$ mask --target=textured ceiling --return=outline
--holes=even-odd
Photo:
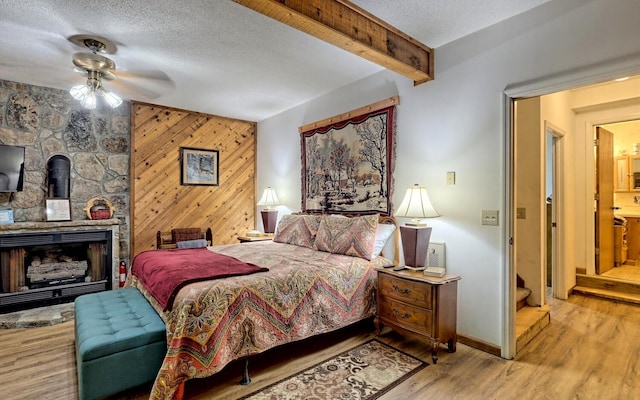
[[[71,61],[73,53],[85,50],[67,39],[74,35],[97,35],[110,39],[117,47],[115,54],[108,56],[116,62],[119,78],[103,84],[124,98],[253,121],[259,121],[381,70],[379,66],[266,17],[229,0],[156,1],[132,0],[112,2],[88,0],[59,0],[43,2],[39,0],[0,0],[0,79],[64,89],[86,81],[86,74],[75,71]],[[435,48],[549,1],[541,0],[354,0],[356,4],[428,46]]]

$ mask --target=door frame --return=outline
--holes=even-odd
[[[640,74],[640,61],[634,58],[628,59],[615,60],[605,63],[541,78],[534,81],[510,84],[504,89],[502,97],[503,127],[503,138],[504,188],[503,204],[507,207],[505,211],[505,224],[502,236],[505,240],[502,255],[503,260],[502,283],[502,335],[501,358],[510,359],[515,358],[516,348],[516,320],[515,316],[516,310],[515,298],[516,276],[514,257],[516,249],[513,242],[513,229],[516,219],[516,208],[514,204],[512,178],[514,176],[512,147],[513,143],[514,102],[517,98],[540,96],[611,80],[622,77]],[[560,274],[566,278],[568,272],[567,268],[575,267],[559,264]],[[565,287],[558,289],[567,291]],[[558,223],[565,224],[560,219]],[[593,245],[590,250],[593,254]]]
[[[612,106],[613,107],[603,108],[594,112],[588,112],[576,115],[576,120],[578,124],[584,126],[584,131],[578,134],[584,134],[586,138],[595,138],[595,132],[597,127],[603,125],[634,120],[640,120],[640,112]],[[595,242],[592,240],[590,244],[585,246],[586,260],[585,271],[587,275],[596,275],[595,258]],[[593,146],[588,146],[590,141],[586,140],[584,159],[585,160],[584,167],[587,171],[595,171],[595,162],[593,155]],[[586,215],[585,216],[587,223],[587,240],[595,237],[595,222]],[[594,173],[587,175],[587,187],[592,188],[592,192],[595,193],[595,178]],[[603,113],[607,115],[598,115]]]
[[[545,120],[545,133],[550,133],[552,137],[552,174],[553,178],[552,215],[552,221],[556,223],[556,227],[552,229],[552,295],[554,298],[567,299],[566,282],[565,270],[562,260],[564,261],[565,247],[560,239],[565,237],[566,222],[565,221],[565,181],[564,177],[565,171],[565,140],[566,132],[549,121]]]

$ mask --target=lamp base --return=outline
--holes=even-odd
[[[270,210],[265,209],[261,211],[262,220],[265,233],[274,233],[276,228],[277,219],[278,211],[274,209]]]
[[[426,227],[400,226],[401,237],[402,241],[405,265],[412,268],[410,269],[420,268],[424,269],[427,255],[430,237],[432,229],[431,227]]]

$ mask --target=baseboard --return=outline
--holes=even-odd
[[[457,333],[458,342],[474,348],[496,356],[501,357],[501,348],[497,346],[483,341],[479,339],[474,338]]]

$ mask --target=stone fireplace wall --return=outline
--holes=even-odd
[[[24,185],[23,191],[15,193],[0,193],[0,209],[13,209],[15,222],[44,222],[44,199],[47,195],[47,160],[53,155],[64,155],[71,160],[70,180],[71,188],[72,220],[89,220],[84,211],[88,201],[95,196],[109,199],[115,208],[114,218],[120,220],[119,250],[120,258],[128,263],[130,242],[129,213],[130,201],[129,186],[130,122],[130,105],[127,101],[115,109],[99,104],[95,110],[86,110],[69,95],[68,91],[0,80],[0,144],[24,146],[26,151]],[[56,223],[50,222],[53,228]]]

